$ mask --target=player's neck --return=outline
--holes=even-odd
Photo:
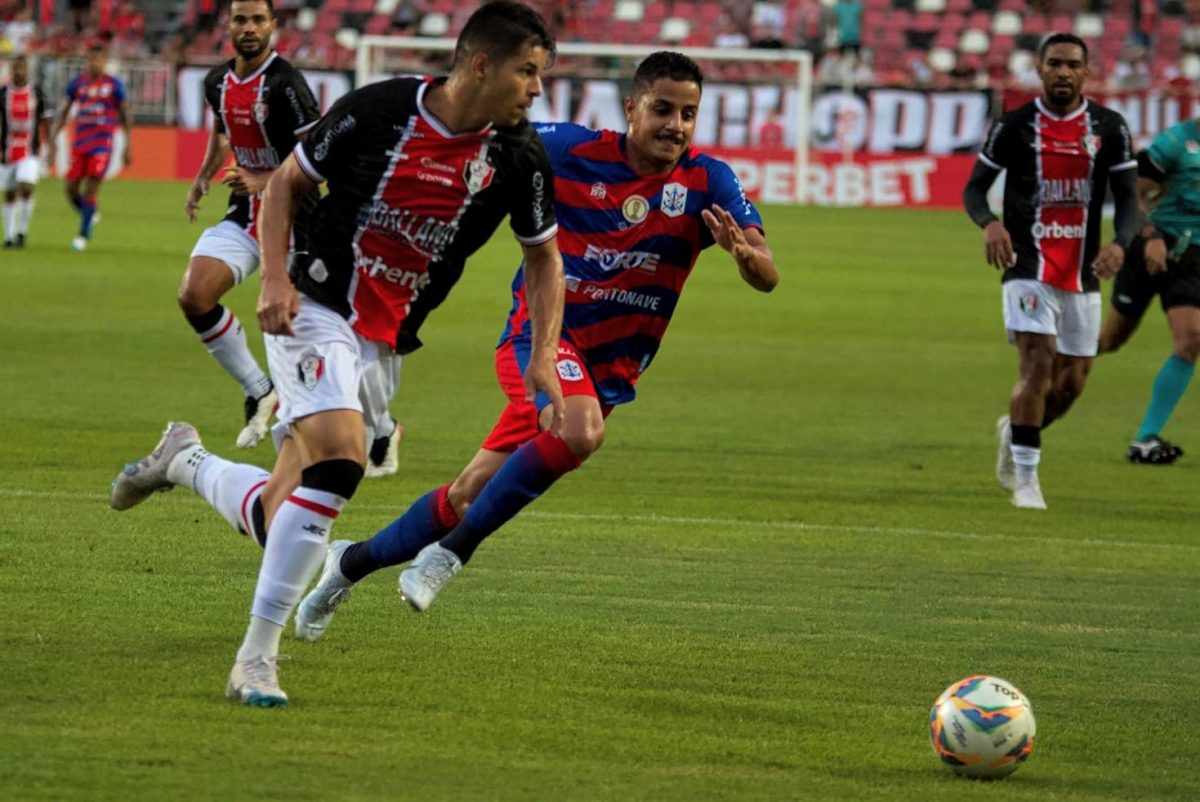
[[[269,47],[253,58],[249,59],[244,58],[240,55],[235,56],[234,69],[236,75],[240,78],[244,78],[258,69],[270,56],[273,51]]]
[[[1082,95],[1077,96],[1067,105],[1061,106],[1045,95],[1044,93],[1041,99],[1046,108],[1061,117],[1068,116],[1082,107],[1084,100]]]
[[[641,177],[648,177],[670,173],[678,165],[678,161],[665,163],[660,160],[649,157],[630,147],[627,140],[625,156],[629,165],[636,174]]]
[[[423,100],[426,110],[437,118],[451,133],[458,134],[483,129],[492,121],[480,115],[476,110],[479,106],[477,94],[452,74],[445,82],[432,84],[424,94]]]

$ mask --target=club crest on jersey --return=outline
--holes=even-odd
[[[476,159],[465,162],[464,175],[468,192],[473,195],[487,188],[491,183],[495,173],[495,168],[490,165],[483,159]]]
[[[324,374],[324,358],[314,351],[309,350],[302,355],[297,367],[299,380],[309,390],[313,390]]]
[[[648,215],[650,208],[648,201],[643,197],[639,195],[632,195],[623,202],[622,207],[622,213],[624,217],[629,223],[634,224],[642,222]]]
[[[1188,140],[1185,144],[1185,148],[1189,154],[1195,154],[1200,153],[1200,144],[1193,140]]]
[[[1090,134],[1083,136],[1082,141],[1083,148],[1089,155],[1094,157],[1098,152],[1100,148],[1100,139],[1099,135]]]
[[[581,381],[584,375],[581,367],[578,362],[568,359],[558,360],[557,367],[560,378],[566,381]]]
[[[1037,310],[1039,303],[1039,299],[1037,295],[1031,293],[1020,297],[1019,301],[1019,305],[1023,313],[1028,316],[1034,316]]]
[[[263,102],[255,102],[252,106],[253,117],[257,123],[262,124],[266,122],[269,114],[269,108],[267,103]]]
[[[600,182],[596,182],[591,186],[590,194],[593,199],[602,200],[606,199],[607,191],[605,185]]]
[[[664,214],[670,217],[678,217],[685,212],[688,189],[680,183],[670,183],[663,188],[661,204],[660,208]]]

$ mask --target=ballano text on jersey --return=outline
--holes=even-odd
[[[367,216],[366,227],[379,233],[387,238],[407,243],[415,250],[430,259],[438,257],[454,239],[458,231],[457,220],[443,221],[431,216],[423,216],[408,209],[396,208],[381,200],[373,204]]]

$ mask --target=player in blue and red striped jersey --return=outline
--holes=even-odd
[[[653,360],[700,252],[715,243],[730,253],[743,279],[758,291],[770,292],[778,283],[778,271],[764,239],[761,219],[728,165],[689,147],[701,98],[702,74],[694,62],[679,53],[662,52],[649,56],[635,73],[632,96],[625,101],[629,132],[595,131],[569,124],[537,125],[554,171],[555,210],[566,277],[564,322],[557,363],[565,406],[564,425],[552,429],[546,397],[527,403],[521,379],[532,349],[522,270],[513,281],[514,304],[496,353],[497,375],[510,403],[480,450],[454,482],[431,491],[370,541],[331,543],[321,580],[297,610],[296,635],[312,641],[320,637],[353,584],[377,569],[415,559],[400,576],[401,595],[415,609],[422,612],[487,537],[602,445],[607,414],[616,406],[634,400],[637,380]]]
[[[70,168],[66,176],[65,188],[68,199],[80,214],[80,229],[72,244],[73,250],[82,251],[88,246],[96,213],[99,189],[108,171],[114,148],[114,135],[118,125],[123,129],[125,140],[121,163],[127,167],[131,162],[131,116],[128,110],[126,89],[121,80],[106,73],[107,51],[103,45],[95,44],[88,47],[86,71],[69,81],[66,92],[67,102],[63,105],[55,121],[51,135],[50,164],[54,163],[55,148],[58,135],[65,124],[71,109],[75,108],[75,116]]]

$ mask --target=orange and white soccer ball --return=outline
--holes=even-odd
[[[1008,776],[1031,755],[1035,743],[1036,723],[1028,698],[1008,681],[993,676],[973,675],[952,684],[937,698],[930,712],[929,729],[932,746],[939,758],[957,774],[974,778],[997,779]]]

